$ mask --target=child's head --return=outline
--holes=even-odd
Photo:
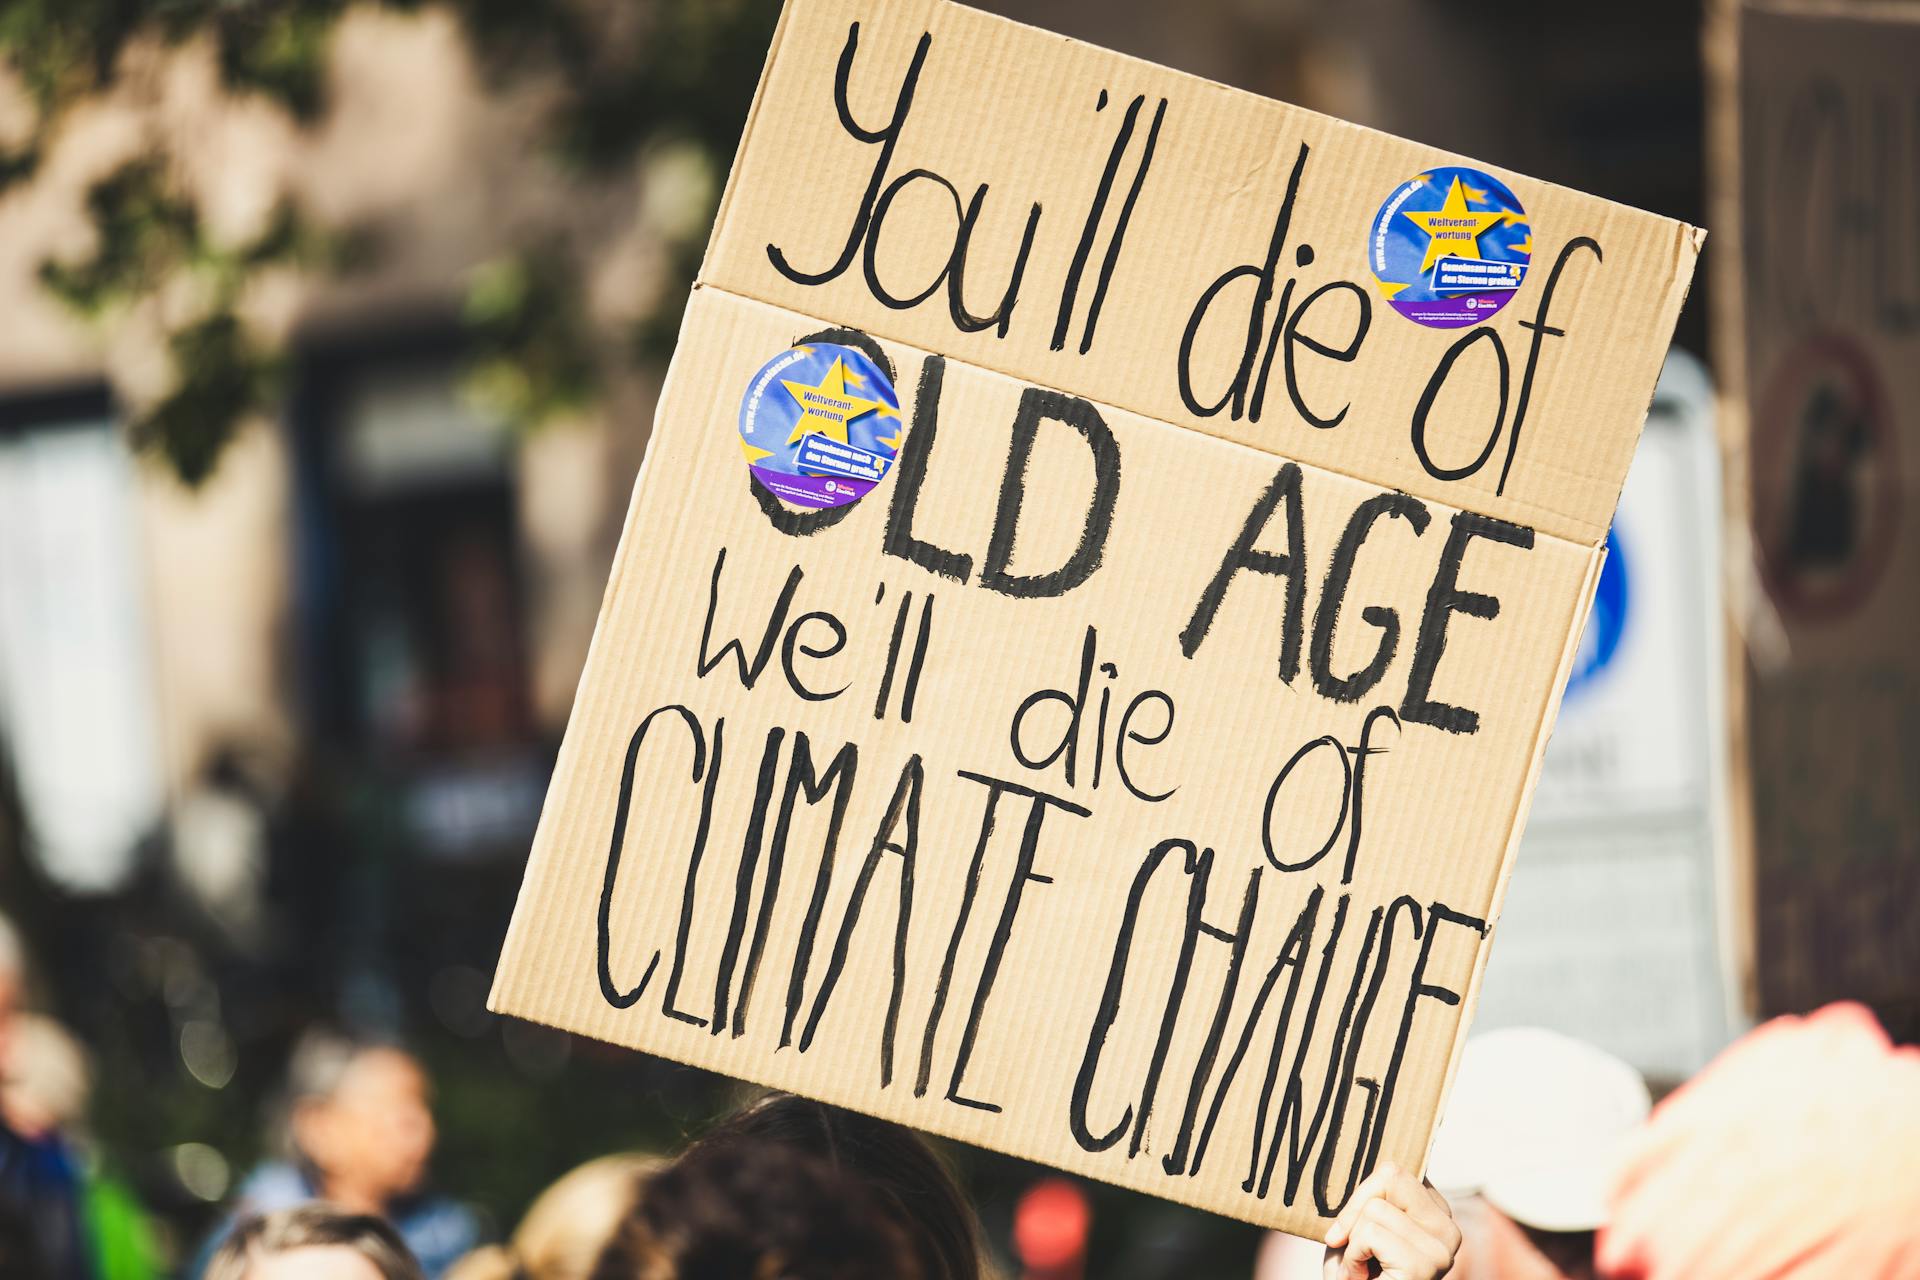
[[[312,1204],[243,1220],[228,1236],[209,1263],[203,1280],[423,1280],[418,1265],[395,1230],[378,1217],[349,1213],[321,1204]]]

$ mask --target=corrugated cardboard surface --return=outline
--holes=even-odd
[[[1920,481],[1920,181],[1920,15],[1897,6],[1826,7],[1771,5],[1743,11],[1740,22],[1742,273],[1749,504],[1743,536],[1755,550],[1771,626],[1747,673],[1760,1013],[1803,1010],[1840,997],[1866,1000],[1901,1034],[1920,1028],[1920,791],[1914,724],[1919,723],[1920,527],[1913,514]]]
[[[1457,334],[1423,330],[1375,301],[1361,356],[1318,363],[1308,391],[1342,426],[1318,431],[1278,398],[1258,423],[1194,418],[1180,406],[1174,362],[1189,307],[1213,277],[1263,253],[1302,139],[1313,147],[1295,210],[1301,296],[1339,278],[1370,288],[1361,243],[1374,208],[1397,182],[1448,157],[944,4],[790,5],[693,297],[498,973],[493,1007],[1137,1188],[1316,1237],[1360,1170],[1379,1159],[1421,1165],[1599,560],[1598,549],[1689,273],[1697,233],[1559,190],[1512,180],[1536,219],[1535,273],[1581,235],[1542,334],[1524,434],[1503,494],[1486,472],[1446,482],[1428,473],[1407,443],[1409,407]],[[768,359],[829,327],[851,326],[877,339],[895,371],[910,450],[929,441],[914,538],[972,559],[964,583],[887,552],[904,465],[830,528],[779,531],[750,487],[735,423],[743,390]],[[1004,283],[1024,212],[1001,218],[999,194],[1049,211],[1075,204],[1069,236],[1042,216],[1006,337],[955,330],[940,291],[912,308],[877,302],[857,273],[809,288],[768,271],[767,244],[830,262],[871,177],[875,150],[838,131],[834,68],[857,20],[852,115],[863,128],[884,122],[923,33],[929,37],[909,129],[887,169],[948,172],[969,198],[992,181],[965,279]],[[1120,487],[1098,569],[1051,599],[1016,597],[981,584],[1018,407],[1031,386],[1079,396],[1112,432]],[[1086,354],[1049,343],[1113,120],[1136,93],[1169,104],[1095,334]],[[1072,552],[1095,484],[1087,442],[1057,420],[1035,435],[1010,571],[1042,573]],[[1286,578],[1242,569],[1228,584],[1203,640],[1182,648],[1201,597],[1263,494],[1298,471],[1296,547],[1282,501],[1254,547],[1301,561],[1297,611]],[[1039,690],[1074,692],[1088,671],[1071,781],[1063,759],[1028,767],[1009,741],[1017,709]],[[1431,442],[1471,457],[1485,439],[1498,388],[1462,358]],[[1355,557],[1328,645],[1313,653],[1334,549],[1357,509],[1398,488],[1406,518],[1380,518]],[[1446,731],[1405,712],[1424,621],[1447,621],[1431,698],[1478,712],[1473,732]],[[904,281],[952,248],[953,212],[890,215],[883,248]],[[1457,586],[1499,601],[1496,617],[1447,611],[1442,553],[1463,509],[1529,525],[1465,543]],[[1542,290],[1533,277],[1496,320],[1517,400]],[[1377,684],[1343,702],[1323,677],[1364,668],[1391,629],[1396,644]],[[1023,727],[1027,760],[1065,729],[1064,699],[1044,702]],[[1363,831],[1345,876],[1350,826],[1307,863],[1355,796]],[[767,664],[702,663],[735,638]],[[1219,328],[1223,369],[1246,340]],[[767,636],[776,601],[793,584],[781,629]]]
[[[1460,157],[935,0],[873,6],[857,0],[800,0],[783,21],[702,272],[705,282],[1152,416],[1590,543],[1603,538],[1699,249],[1696,229],[1474,161],[1512,188],[1534,223],[1534,264],[1524,292],[1491,320],[1512,362],[1510,417],[1516,415],[1532,320],[1553,261],[1576,237],[1591,237],[1604,257],[1577,250],[1567,263],[1547,322],[1566,336],[1545,338],[1506,492],[1497,495],[1499,463],[1451,483],[1426,474],[1409,444],[1409,424],[1428,375],[1461,332],[1426,329],[1392,314],[1375,294],[1364,247],[1373,215],[1401,182]],[[1300,379],[1311,408],[1324,416],[1353,405],[1341,428],[1317,431],[1294,414],[1277,386],[1258,421],[1191,415],[1174,376],[1183,333],[1200,294],[1226,269],[1262,262],[1303,145],[1308,150],[1273,291],[1298,276],[1293,306],[1328,282],[1355,281],[1374,297],[1373,322],[1359,359],[1349,364],[1305,358]],[[987,185],[965,262],[965,297],[973,313],[992,313],[1004,293],[1032,204],[1042,207],[1007,332],[956,333],[944,289],[906,311],[880,303],[866,285],[864,246],[845,271],[823,285],[799,285],[773,267],[771,245],[798,271],[824,273],[841,255],[882,148],[851,137],[836,120],[835,78],[852,23],[860,23],[846,82],[855,123],[874,131],[892,119],[920,37],[930,40],[885,177],[923,169],[951,182],[966,205]],[[952,250],[957,219],[948,195],[925,180],[905,186],[871,232],[875,275],[892,294],[911,296],[936,276]],[[1244,280],[1220,297],[1195,339],[1196,392],[1224,389],[1243,348],[1253,286]],[[1496,403],[1473,397],[1463,377],[1435,408],[1432,455],[1446,467],[1464,466],[1484,445]],[[1087,352],[1079,351],[1097,282],[1160,101],[1167,104]],[[1143,99],[1074,292],[1068,284],[1125,109]],[[1336,344],[1353,327],[1351,303],[1336,294],[1302,327]],[[1073,300],[1062,349],[1051,349],[1064,295]],[[1462,371],[1492,369],[1486,350],[1475,350]],[[1303,244],[1314,261],[1295,266]]]

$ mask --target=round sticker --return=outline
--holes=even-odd
[[[1368,257],[1377,284],[1394,310],[1420,324],[1438,328],[1458,328],[1483,322],[1502,308],[1523,282],[1532,251],[1530,227],[1519,201],[1505,185],[1484,171],[1445,165],[1419,174],[1396,188],[1376,213],[1369,234]]]
[[[738,415],[741,444],[752,474],[770,493],[796,506],[814,509],[837,507],[859,500],[885,476],[895,457],[904,431],[892,382],[868,355],[854,348],[826,343],[809,343],[791,348],[762,367],[749,384]]]

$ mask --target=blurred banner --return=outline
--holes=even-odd
[[[1844,996],[1868,1001],[1897,1036],[1920,1029],[1920,793],[1915,762],[1920,759],[1920,652],[1914,644],[1920,547],[1909,510],[1920,465],[1920,181],[1920,11],[1887,7],[1840,12],[1771,5],[1739,13],[1739,210],[1743,240],[1740,279],[1725,286],[1743,290],[1746,431],[1748,529],[1761,585],[1747,617],[1756,989],[1761,1013],[1801,1011]]]
[[[1543,767],[1524,843],[1508,893],[1481,997],[1479,1027],[1544,1026],[1605,1048],[1655,1080],[1683,1080],[1726,1044],[1736,1028],[1737,999],[1726,952],[1724,669],[1719,585],[1720,476],[1715,451],[1712,386],[1699,360],[1676,349],[1668,359],[1607,540],[1608,554]]]

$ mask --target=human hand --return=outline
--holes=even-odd
[[[1382,1164],[1358,1186],[1328,1231],[1322,1270],[1323,1280],[1367,1280],[1375,1271],[1367,1265],[1372,1262],[1382,1280],[1436,1280],[1450,1271],[1461,1243],[1462,1235],[1444,1198],[1429,1184],[1389,1164]]]

